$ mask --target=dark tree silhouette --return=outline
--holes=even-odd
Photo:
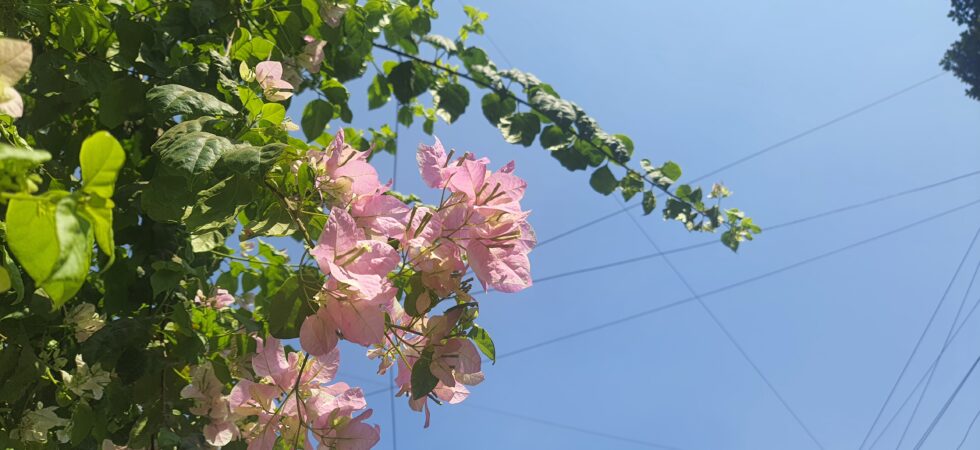
[[[968,85],[966,93],[971,98],[980,100],[980,13],[980,0],[952,0],[952,8],[948,15],[953,20],[959,25],[967,27],[960,35],[960,39],[952,44],[946,53],[941,63],[944,69],[952,72],[959,78]]]

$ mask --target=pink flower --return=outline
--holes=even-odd
[[[196,304],[213,308],[214,309],[223,309],[232,306],[235,302],[235,298],[225,289],[218,288],[216,291],[216,295],[211,297],[205,298],[204,293],[200,290],[198,290],[194,300]]]
[[[366,346],[382,344],[385,340],[385,314],[394,300],[396,290],[387,282],[386,289],[373,298],[360,298],[357,292],[342,290],[334,280],[329,280],[319,298],[323,304],[317,313],[305,319],[300,331],[300,337],[302,346],[312,354],[317,355],[333,350],[337,344],[339,336],[351,342]]]
[[[306,154],[310,164],[317,172],[316,187],[323,192],[339,200],[346,205],[358,196],[381,194],[385,189],[380,183],[376,170],[368,161],[369,152],[360,152],[345,143],[343,131],[339,131],[330,146],[324,151],[311,150]]]
[[[362,422],[371,417],[372,411],[368,410],[363,413],[348,420],[342,421],[340,425],[327,432],[321,440],[321,444],[327,448],[339,450],[366,450],[371,448],[380,441],[380,427],[377,425],[369,425]]]
[[[317,40],[311,36],[308,35],[303,38],[306,43],[303,53],[298,56],[298,62],[307,70],[312,73],[316,73],[320,71],[321,66],[324,59],[324,53],[323,49],[327,41]]]
[[[475,274],[485,288],[489,286],[503,292],[516,292],[529,287],[532,283],[528,254],[536,243],[533,230],[526,221],[526,213],[518,215],[502,213],[471,229],[471,233],[466,245],[467,256]]]
[[[399,257],[397,253],[388,243],[365,239],[364,233],[357,225],[353,218],[346,211],[339,208],[332,208],[329,218],[317,244],[311,252],[323,272],[339,282],[345,284],[364,298],[369,299],[380,295],[386,288],[386,275],[398,265]]]
[[[481,371],[481,358],[473,342],[464,338],[454,338],[447,340],[443,345],[437,345],[433,353],[430,369],[431,373],[442,382],[442,384],[450,388],[455,387],[457,382],[467,385],[476,385],[483,381],[484,377]]]
[[[404,234],[411,209],[395,197],[382,194],[360,196],[352,203],[350,213],[354,217],[357,224],[366,231],[368,237],[386,242],[389,238],[400,239]]]
[[[313,448],[307,441],[309,429],[326,442],[350,437],[373,444],[370,431],[379,429],[359,423],[369,416],[370,409],[356,418],[351,416],[367,406],[362,390],[344,383],[328,384],[333,380],[339,365],[339,353],[336,348],[314,358],[307,358],[295,352],[285,355],[281,343],[273,337],[265,340],[255,337],[258,347],[252,362],[258,381],[240,380],[226,399],[233,416],[242,423],[241,433],[251,450],[272,450],[279,436],[286,441],[297,440],[308,448]],[[216,426],[214,430],[216,438],[221,439],[228,433],[228,429]],[[362,448],[358,447],[337,447],[342,448]]]
[[[229,402],[222,394],[223,385],[216,377],[211,363],[207,362],[193,368],[191,372],[191,383],[183,388],[180,393],[182,398],[194,400],[193,406],[188,410],[193,414],[209,418],[209,422],[203,429],[206,441],[211,445],[221,447],[238,437],[239,431],[231,420],[231,412]]]
[[[263,89],[263,94],[267,100],[276,102],[286,100],[292,96],[293,85],[283,79],[283,68],[281,63],[277,61],[265,61],[257,65],[255,72],[256,79]]]

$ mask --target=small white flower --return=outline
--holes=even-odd
[[[74,375],[68,373],[64,370],[60,371],[66,388],[80,397],[100,400],[104,392],[103,388],[110,382],[110,374],[102,369],[98,363],[90,367],[85,363],[81,354],[75,356],[76,369]]]

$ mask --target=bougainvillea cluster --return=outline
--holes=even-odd
[[[439,193],[439,203],[432,205],[405,201],[383,184],[369,160],[370,152],[359,152],[346,143],[342,132],[323,150],[310,150],[295,166],[298,171],[303,162],[315,172],[315,185],[329,218],[310,252],[326,280],[316,298],[317,310],[302,323],[299,340],[303,351],[287,354],[278,339],[254,337],[258,344],[251,366],[254,379],[240,379],[230,393],[224,394],[209,365],[194,367],[191,383],[181,395],[195,401],[192,413],[210,419],[204,434],[210,445],[222,446],[239,437],[248,441],[250,449],[272,449],[277,438],[304,444],[310,434],[325,448],[356,449],[369,448],[380,439],[379,427],[362,423],[371,415],[361,389],[342,383],[331,384],[339,365],[339,340],[345,340],[368,348],[368,356],[379,360],[379,375],[396,369],[397,396],[405,396],[411,409],[425,412],[425,426],[429,425],[429,402],[459,403],[469,395],[468,387],[483,382],[479,342],[481,329],[473,322],[479,306],[471,295],[473,275],[484,290],[515,292],[532,285],[528,255],[536,243],[533,231],[520,204],[527,184],[514,174],[514,162],[492,171],[488,160],[466,153],[456,158],[437,139],[434,145],[420,145],[417,160],[424,183]],[[234,305],[234,298],[222,288],[210,297],[198,292],[195,303],[220,309]]]

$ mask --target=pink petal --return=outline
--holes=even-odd
[[[307,317],[301,326],[300,333],[300,341],[302,348],[311,354],[317,357],[329,355],[336,347],[338,342],[337,327],[325,310],[322,308],[315,314]]]
[[[277,61],[265,61],[258,64],[255,71],[256,79],[259,83],[263,83],[267,80],[278,80],[282,78],[283,69],[281,63]]]

